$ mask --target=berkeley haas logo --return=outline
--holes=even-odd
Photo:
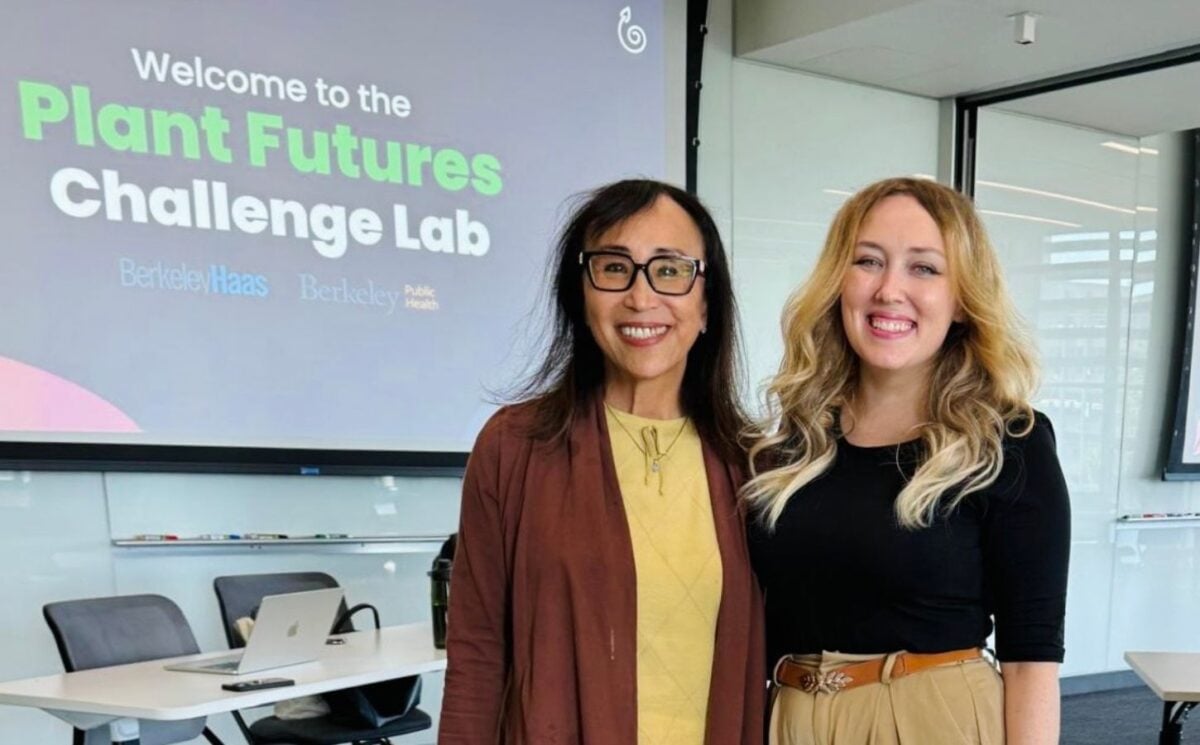
[[[621,45],[626,51],[632,54],[639,54],[645,49],[647,41],[644,29],[639,25],[631,24],[632,13],[630,5],[620,10],[618,28],[618,38]]]

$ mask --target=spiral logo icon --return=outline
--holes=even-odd
[[[647,41],[645,32],[641,26],[631,23],[632,11],[629,5],[620,10],[618,28],[618,38],[621,45],[626,51],[632,54],[640,54],[646,47]]]

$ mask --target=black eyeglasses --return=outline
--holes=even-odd
[[[596,290],[608,292],[621,292],[632,288],[639,270],[644,273],[651,288],[661,295],[679,296],[689,294],[697,278],[705,275],[705,264],[703,260],[682,256],[657,256],[644,263],[637,263],[629,256],[619,252],[599,250],[595,251],[584,251],[579,254],[579,263],[585,266],[590,283]]]

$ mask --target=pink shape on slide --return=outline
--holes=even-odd
[[[106,400],[79,385],[47,371],[0,356],[0,430],[15,431],[102,432],[141,432],[140,427],[128,416]]]

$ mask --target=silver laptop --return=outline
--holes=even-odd
[[[219,657],[192,662],[166,665],[166,670],[234,675],[258,672],[317,660],[329,633],[343,595],[341,587],[263,597],[258,611],[253,629],[244,650]]]

